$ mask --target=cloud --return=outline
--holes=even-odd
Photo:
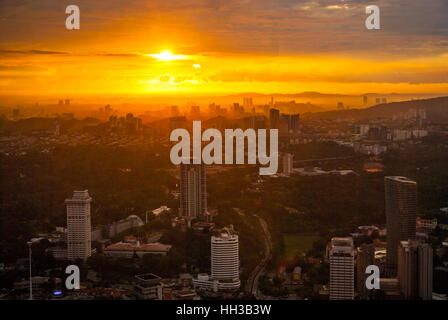
[[[377,52],[386,52],[390,55],[403,54],[403,45],[410,49],[405,53],[417,55],[432,50],[436,53],[444,50],[446,46],[436,44],[445,41],[448,30],[447,18],[448,4],[446,0],[306,0],[191,0],[177,1],[155,0],[129,0],[125,2],[117,0],[101,1],[77,0],[81,13],[81,29],[77,34],[65,31],[65,3],[57,0],[26,1],[4,0],[0,2],[0,43],[26,43],[32,45],[61,42],[64,50],[71,45],[76,46],[83,39],[88,39],[90,45],[109,46],[104,50],[113,50],[117,40],[130,41],[146,45],[166,41],[184,48],[187,44],[191,46],[185,54],[197,54],[202,51],[295,54],[319,52],[349,53],[373,55]],[[366,16],[364,8],[370,4],[377,4],[381,10],[381,32],[373,32],[366,30],[364,23]],[[182,41],[182,37],[186,32],[189,37]],[[139,37],[148,37],[146,44]]]
[[[29,55],[61,55],[68,54],[68,52],[55,51],[39,50],[0,50],[0,54],[13,54],[11,55],[17,54],[22,55],[20,54]]]
[[[97,56],[110,57],[127,57],[131,58],[136,57],[141,57],[145,55],[134,53],[98,53]]]

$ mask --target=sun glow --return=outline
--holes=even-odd
[[[148,56],[154,57],[160,61],[164,61],[183,60],[187,60],[189,59],[188,56],[182,55],[175,55],[170,52],[172,51],[166,50],[165,50],[160,53],[156,54],[148,54]]]

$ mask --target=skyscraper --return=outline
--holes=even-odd
[[[369,291],[366,287],[365,282],[367,276],[365,272],[368,265],[374,265],[374,249],[373,244],[363,244],[357,248],[357,256],[356,260],[357,266],[357,290],[361,299],[365,300],[368,299],[368,295]]]
[[[397,268],[397,252],[400,241],[406,241],[410,239],[415,239],[416,231],[417,197],[417,183],[405,177],[397,176],[387,176],[385,179],[385,202],[386,216],[387,238],[386,272],[387,276],[392,277],[396,276]]]
[[[416,299],[418,292],[418,255],[417,248],[418,244],[414,239],[409,241],[400,241],[398,249],[398,277],[400,284],[401,292],[404,299]]]
[[[232,229],[224,228],[222,232],[218,235],[212,236],[211,241],[211,278],[227,284],[233,288],[237,288],[240,286],[239,273],[239,243],[238,236]]]
[[[353,242],[352,238],[348,237],[341,238],[337,237],[331,239],[331,245],[329,253],[330,265],[330,300],[354,300],[354,255]]]
[[[430,244],[420,242],[416,240],[410,240],[408,241],[401,241],[398,250],[398,277],[402,294],[404,299],[417,299],[418,297],[424,300],[432,300],[433,278],[433,250]]]
[[[419,297],[424,300],[432,300],[433,282],[433,248],[428,243],[418,245],[418,277]]]
[[[68,259],[73,260],[78,259],[82,259],[84,260],[91,255],[91,213],[90,204],[92,200],[88,193],[88,189],[83,191],[73,191],[73,197],[65,200],[67,215],[67,233]]]
[[[192,219],[205,219],[208,217],[207,212],[207,201],[206,178],[206,169],[204,164],[180,164],[180,216],[186,218],[190,223]]]

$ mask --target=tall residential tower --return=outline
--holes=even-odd
[[[189,221],[193,219],[208,219],[207,208],[206,172],[204,164],[180,164],[180,216]]]

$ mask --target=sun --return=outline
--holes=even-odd
[[[182,55],[176,55],[172,54],[170,50],[165,50],[160,53],[154,54],[148,54],[148,56],[154,57],[160,61],[164,61],[183,60],[187,60],[188,58],[188,56]]]

